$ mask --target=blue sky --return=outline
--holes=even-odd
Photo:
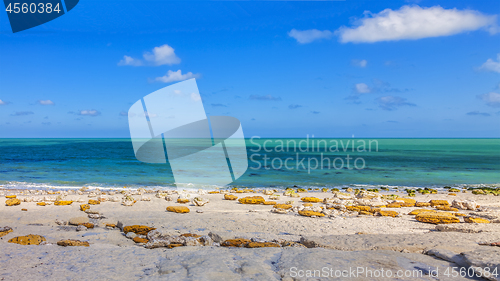
[[[399,1],[336,1],[330,2],[232,1],[82,1],[66,15],[40,26],[13,34],[5,11],[0,14],[0,137],[129,137],[127,117],[123,115],[135,101],[156,90],[186,78],[196,77],[207,115],[231,115],[241,120],[245,137],[304,137],[308,134],[320,137],[500,137],[500,5],[498,1],[421,1],[417,2]]]

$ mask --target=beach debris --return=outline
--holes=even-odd
[[[238,199],[238,197],[234,195],[230,194],[225,194],[224,197],[225,200],[234,200]]]
[[[22,245],[39,245],[41,242],[46,241],[45,237],[38,235],[31,234],[24,236],[20,236],[12,238],[13,239],[8,240],[9,243],[14,243]]]
[[[87,217],[74,217],[69,219],[68,224],[77,226],[85,223],[89,223],[89,218]]]
[[[197,206],[203,206],[211,201],[208,201],[210,200],[200,197],[195,197],[192,201],[193,204]]]
[[[464,221],[467,223],[490,223],[490,221],[486,219],[482,218],[474,217],[464,217]]]
[[[2,237],[13,231],[11,227],[6,226],[4,227],[0,227],[0,237]]]
[[[54,205],[62,206],[63,205],[70,205],[74,202],[73,201],[65,200],[58,200],[60,201],[56,201],[55,200]]]
[[[183,206],[168,206],[166,210],[170,212],[181,213],[189,213],[190,211],[191,210],[187,207]]]
[[[440,206],[448,206],[449,204],[450,203],[446,200],[430,200],[429,202],[431,207]]]
[[[76,240],[72,239],[68,239],[66,240],[62,240],[57,242],[57,245],[66,247],[69,246],[82,246],[89,247],[89,242],[85,241]]]
[[[81,204],[80,206],[80,210],[85,212],[86,210],[90,209],[90,205],[86,204]]]
[[[81,224],[82,225],[78,225],[76,229],[77,232],[84,231],[88,230],[87,229],[87,227],[85,225]]]
[[[7,206],[11,206],[20,205],[21,203],[22,202],[18,199],[14,198],[10,199],[9,199],[5,201],[5,203]]]
[[[322,217],[326,216],[322,213],[310,210],[301,210],[297,212],[302,216],[315,217]]]
[[[440,224],[459,223],[460,221],[458,218],[451,213],[443,212],[424,212],[417,215],[416,215],[415,219],[418,221],[427,223]]]
[[[251,196],[247,197],[241,198],[237,201],[242,204],[261,204],[266,201],[265,200],[263,197],[259,196]]]
[[[478,208],[478,204],[473,200],[453,200],[451,206],[458,209],[467,210],[475,210]]]
[[[128,232],[132,232],[136,234],[145,235],[149,232],[156,229],[157,228],[154,228],[142,225],[130,225],[132,226],[127,226],[123,227],[123,232],[127,234]]]

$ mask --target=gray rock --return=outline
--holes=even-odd
[[[79,231],[77,232],[82,231],[86,231],[87,229],[87,227],[83,225],[78,225],[76,229],[76,231]]]
[[[500,247],[486,246],[481,246],[479,249],[472,251],[462,253],[464,259],[467,264],[473,267],[478,267],[482,269],[489,268],[490,272],[494,272],[496,268],[497,276],[485,276],[483,277],[489,280],[500,281]]]
[[[471,233],[490,232],[492,231],[492,229],[489,225],[485,224],[440,224],[442,225],[437,225],[435,229],[439,231],[446,232],[454,232]]]
[[[69,219],[68,223],[71,225],[79,225],[84,223],[88,223],[89,222],[89,218],[87,217],[74,217],[70,219]]]
[[[136,237],[138,235],[136,233],[132,232],[128,232],[126,235],[127,238],[132,239]]]
[[[432,249],[427,251],[426,253],[427,255],[431,255],[444,260],[455,263],[461,267],[468,267],[468,264],[465,259],[464,256],[448,250],[436,248],[437,249]]]

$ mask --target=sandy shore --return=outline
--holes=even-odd
[[[436,280],[431,274],[432,269],[442,267],[438,280],[455,279],[441,274],[448,267],[490,267],[500,269],[500,247],[481,245],[500,241],[500,197],[459,192],[453,197],[445,193],[421,195],[409,198],[421,202],[437,200],[468,202],[473,201],[480,206],[472,210],[450,210],[460,222],[448,224],[434,224],[417,221],[415,215],[407,214],[416,209],[436,210],[432,207],[414,207],[380,208],[398,213],[398,217],[382,216],[378,212],[363,215],[358,212],[345,210],[345,206],[389,204],[394,201],[392,197],[370,198],[372,193],[357,196],[353,193],[337,195],[331,192],[306,192],[290,197],[278,191],[279,199],[260,193],[230,193],[238,197],[262,196],[266,202],[288,203],[294,207],[286,213],[275,213],[273,205],[246,204],[224,199],[225,194],[188,193],[182,192],[168,194],[155,192],[137,191],[103,193],[92,191],[49,194],[22,194],[18,191],[2,190],[3,196],[15,195],[22,203],[9,207],[3,203],[0,207],[0,227],[11,227],[13,231],[0,238],[0,280],[74,279],[86,275],[85,279],[122,280],[153,279],[183,280],[307,280],[307,270],[334,269],[329,276],[321,275],[326,280],[362,279],[385,280],[389,277],[360,276],[335,276],[335,270],[347,270],[353,266],[373,269],[424,270],[423,280]],[[153,242],[148,235],[124,234],[123,226],[140,225],[156,228],[159,240],[187,233],[195,234],[210,240],[204,245],[176,247],[147,247]],[[221,247],[223,241],[235,238],[249,239],[259,243],[269,242],[282,247],[265,248]],[[21,245],[7,242],[12,238],[30,234],[42,235],[46,240],[45,245]],[[62,247],[55,243],[66,239],[72,239],[90,243],[88,247]],[[168,206],[184,206],[190,209],[189,214],[165,211]],[[90,205],[90,212],[84,213],[79,206],[91,200],[101,201],[99,205]],[[87,220],[95,226],[88,229],[67,223]],[[309,217],[298,214],[304,210],[317,211],[325,216]],[[466,223],[464,218],[484,218],[491,223]],[[304,206],[303,197],[317,197],[319,202]],[[192,202],[196,196],[210,202],[196,207]],[[72,205],[54,205],[55,200],[73,201]],[[144,238],[147,244],[133,242],[132,237]],[[178,197],[188,199],[186,204],[176,203]],[[405,198],[406,192],[380,194],[384,195],[395,194]],[[392,277],[394,279],[415,280],[411,277]],[[131,203],[124,198],[136,201],[132,206],[124,206]],[[489,280],[500,280],[500,277],[489,276]],[[308,279],[318,280],[316,274]],[[50,205],[39,206],[40,201]]]

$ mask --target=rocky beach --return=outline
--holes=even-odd
[[[500,258],[500,203],[497,189],[455,189],[441,190],[425,189],[392,191],[355,189],[313,189],[289,188],[285,190],[268,189],[182,190],[157,190],[137,189],[105,190],[81,188],[80,190],[0,190],[5,202],[0,208],[0,280],[76,279],[81,277],[104,280],[306,280],[389,280],[435,280],[476,279],[499,280]]]

